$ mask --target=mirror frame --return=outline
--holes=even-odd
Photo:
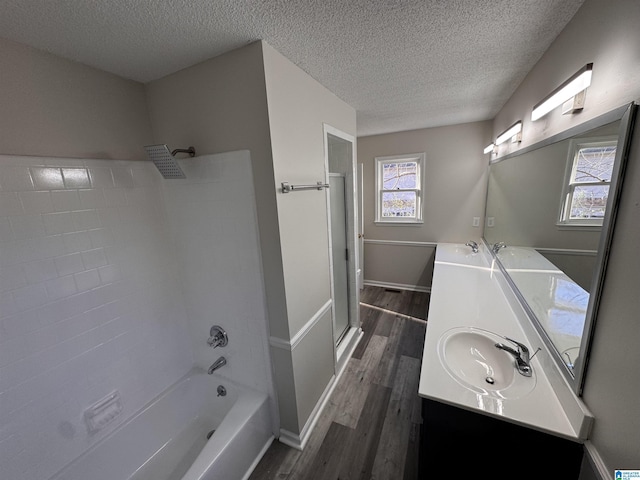
[[[547,333],[497,255],[491,250],[490,245],[483,233],[483,240],[499,268],[504,275],[510,288],[517,298],[556,363],[576,395],[581,396],[583,391],[590,350],[605,277],[615,223],[629,151],[637,107],[635,101],[615,109],[522,149],[489,162],[489,166],[513,158],[589,131],[616,121],[620,121],[618,132],[618,144],[612,177],[612,181],[598,246],[595,269],[592,279],[580,348],[580,353],[572,371],[568,367]],[[489,193],[487,188],[487,201]]]

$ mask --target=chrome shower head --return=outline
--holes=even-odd
[[[191,157],[195,156],[195,151],[194,147],[189,147],[189,149],[177,149],[171,152],[165,143],[160,145],[150,145],[144,147],[147,154],[157,168],[165,179],[182,179],[187,178],[179,165],[175,156],[176,153],[188,153]]]

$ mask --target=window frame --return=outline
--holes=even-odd
[[[612,178],[607,182],[587,182],[573,183],[571,182],[577,163],[577,155],[580,150],[584,148],[603,146],[610,146],[618,144],[616,136],[603,136],[601,137],[588,137],[577,139],[572,139],[569,144],[565,175],[562,190],[557,226],[561,228],[590,229],[599,229],[603,226],[604,216],[600,218],[587,219],[583,218],[577,219],[573,219],[569,218],[571,205],[573,200],[573,194],[576,186],[607,185],[611,188],[615,166],[615,158],[612,170]]]
[[[425,160],[426,156],[423,151],[422,153],[415,153],[399,155],[375,157],[375,218],[374,223],[381,225],[418,225],[423,224],[424,186],[424,182]],[[402,163],[406,162],[416,162],[416,188],[407,188],[391,190],[384,189],[382,167],[387,164]],[[409,217],[382,217],[382,206],[383,192],[405,191],[416,193],[416,215]]]

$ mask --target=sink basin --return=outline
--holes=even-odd
[[[494,396],[500,398],[519,398],[531,392],[536,384],[535,371],[530,378],[517,373],[512,355],[495,347],[496,342],[504,343],[511,346],[509,342],[501,336],[489,331],[472,327],[461,327],[449,330],[440,337],[438,344],[438,356],[444,368],[453,379],[464,387],[478,394]]]
[[[454,264],[455,265],[467,267],[488,267],[481,251],[474,254],[470,246],[456,244],[438,244],[438,263]],[[479,248],[483,248],[481,244]]]

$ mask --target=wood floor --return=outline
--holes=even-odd
[[[361,295],[360,313],[364,335],[348,362],[346,369],[320,417],[302,453],[275,440],[248,480],[338,480],[365,479],[414,480],[418,478],[419,431],[421,422],[421,403],[417,393],[429,298],[427,293],[403,291],[392,291],[377,287],[366,287]]]

